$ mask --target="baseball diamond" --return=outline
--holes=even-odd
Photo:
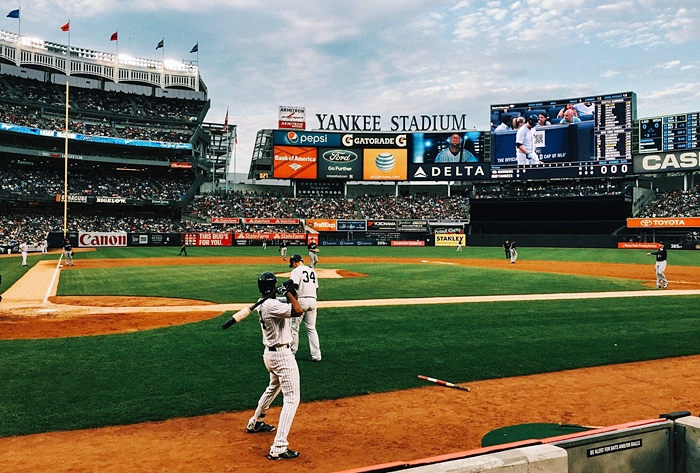
[[[313,368],[324,369],[318,381],[333,379],[351,354],[347,349],[349,332],[332,330],[332,322],[350,318],[363,322],[359,309],[389,311],[391,307],[422,307],[423,319],[436,316],[441,307],[499,304],[540,304],[563,298],[583,304],[596,300],[667,300],[700,296],[700,266],[672,265],[666,274],[676,289],[657,292],[648,265],[632,263],[569,262],[527,259],[512,267],[498,248],[492,248],[493,258],[474,257],[484,253],[466,248],[466,257],[454,258],[452,251],[417,257],[406,256],[401,249],[378,250],[378,257],[347,256],[353,249],[330,249],[318,274],[324,286],[380,281],[379,265],[390,266],[396,276],[408,271],[442,271],[481,270],[480,284],[488,284],[489,271],[497,271],[500,282],[509,273],[529,278],[577,275],[612,282],[619,278],[632,282],[638,290],[571,293],[456,295],[441,297],[402,297],[386,299],[335,300],[332,287],[319,300],[319,328],[324,344],[324,361],[317,365],[300,362],[302,398],[291,433],[291,447],[302,452],[298,462],[285,462],[285,471],[337,471],[399,460],[406,461],[476,448],[486,433],[504,425],[532,422],[574,423],[584,425],[610,425],[657,416],[663,412],[682,409],[700,410],[700,383],[684,374],[700,361],[699,355],[617,363],[493,379],[456,378],[458,385],[468,380],[469,393],[416,383],[382,392],[310,402],[304,395],[315,390]],[[4,352],[20,341],[72,340],[68,337],[110,334],[131,337],[167,327],[212,326],[219,330],[206,335],[213,343],[217,339],[230,346],[258,323],[245,321],[222,333],[218,325],[232,312],[244,307],[247,301],[220,303],[166,297],[62,295],[71,275],[138,268],[160,270],[164,281],[180,266],[195,278],[196,268],[275,267],[278,278],[286,278],[290,266],[275,256],[246,256],[247,251],[234,249],[210,257],[196,256],[181,259],[154,254],[148,258],[100,258],[100,250],[76,252],[75,266],[57,268],[58,252],[32,264],[32,268],[3,293],[3,311],[0,320],[0,347]],[[60,471],[61,465],[69,465],[76,471],[87,471],[108,452],[109,463],[134,472],[146,463],[153,469],[225,471],[226,467],[245,472],[270,471],[265,455],[275,433],[245,436],[245,428],[254,408],[230,411],[225,413],[167,417],[158,422],[115,425],[105,418],[105,427],[23,435],[0,438],[0,450],[9,471]],[[456,376],[433,360],[429,374],[454,381]],[[416,378],[420,373],[406,365],[393,372],[403,378]],[[275,426],[281,408],[274,404],[264,421]],[[654,392],[642,402],[627,402],[641,392]],[[252,380],[259,378],[259,365],[253,363]],[[620,333],[619,345],[632,342]],[[424,348],[406,347],[415,356]],[[258,359],[254,349],[243,358]],[[600,308],[595,303],[589,307],[595,314]],[[142,445],[149,445],[149,455],[143,453]],[[263,389],[256,387],[253,398]],[[364,272],[347,269],[361,267]]]

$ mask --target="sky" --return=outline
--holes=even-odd
[[[230,123],[238,126],[238,143],[230,170],[247,174],[257,130],[277,127],[279,106],[306,107],[307,130],[319,128],[316,114],[380,115],[383,131],[389,131],[391,115],[466,115],[467,129],[489,130],[489,105],[503,103],[540,101],[632,91],[637,94],[637,118],[700,111],[700,56],[696,50],[700,35],[700,2],[672,0],[386,0],[198,0],[75,0],[71,2],[48,0],[0,0],[0,29],[67,45],[68,35],[60,27],[70,20],[70,45],[114,53],[118,44],[109,41],[113,32],[119,32],[118,52],[149,59],[197,60],[212,105],[205,121],[222,124],[228,108]],[[20,21],[4,16],[18,7],[22,9]],[[165,51],[154,49],[162,38]],[[198,43],[199,53],[188,52]]]

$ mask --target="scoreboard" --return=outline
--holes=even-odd
[[[686,113],[688,114],[674,115],[639,119],[639,153],[654,153],[658,152],[696,149],[700,147],[698,140],[700,133],[700,113]]]
[[[616,96],[604,97],[595,102],[595,124],[594,133],[596,146],[595,161],[605,160],[628,159],[632,157],[632,125],[634,116],[633,105],[631,94],[621,94]]]

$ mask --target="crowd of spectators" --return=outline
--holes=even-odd
[[[628,186],[616,183],[607,183],[587,184],[579,182],[572,182],[570,183],[530,184],[510,184],[475,186],[472,195],[473,199],[522,198],[565,197],[598,196],[613,195],[617,195],[623,192]]]
[[[75,87],[71,91],[71,116],[69,120],[69,131],[90,135],[156,141],[188,143],[207,102],[200,100],[156,97]],[[65,127],[65,119],[61,112],[65,107],[65,98],[62,86],[33,79],[26,79],[2,74],[0,78],[0,122],[62,132]]]
[[[69,195],[77,195],[101,197],[120,197],[137,200],[180,200],[191,185],[193,181],[183,178],[125,175],[109,175],[98,172],[91,172],[69,171],[68,187]],[[0,168],[0,195],[16,194],[25,196],[48,197],[54,197],[58,194],[63,194],[64,188],[64,174],[56,170],[25,166],[17,169],[7,165]]]
[[[70,215],[66,226],[69,232],[87,231],[100,232],[115,232],[119,231],[128,232],[173,233],[185,231],[185,227],[178,221],[166,218],[147,218],[135,216],[113,215]],[[34,213],[0,212],[0,245],[9,246],[25,242],[32,244],[38,244],[48,237],[49,232],[63,232],[63,216],[58,213]]]
[[[641,212],[637,217],[645,218],[684,217],[700,217],[700,185],[696,185],[693,189],[685,190],[679,190],[657,191],[655,196],[645,208]]]
[[[296,217],[305,219],[309,218],[314,219],[333,219],[337,218],[348,219],[354,219],[358,218],[358,210],[353,200],[342,198],[334,198],[329,197],[325,198],[286,198],[285,201]]]
[[[450,220],[455,221],[469,218],[469,198],[465,196],[446,196],[417,194],[409,196],[375,196],[365,195],[355,199],[360,210],[361,218],[372,219],[413,219],[436,220]]]

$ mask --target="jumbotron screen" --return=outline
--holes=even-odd
[[[700,147],[700,113],[690,113],[639,119],[639,153],[653,153],[667,151],[679,151],[696,149]]]
[[[513,179],[518,180],[533,179],[624,176],[633,172],[632,161],[632,141],[633,123],[636,118],[636,94],[631,92],[523,103],[497,104],[491,106],[491,179]],[[527,156],[516,148],[516,139],[520,126],[529,129],[525,123],[532,114],[538,116],[538,122],[531,130],[532,147],[531,154]],[[528,140],[522,131],[520,137]]]

